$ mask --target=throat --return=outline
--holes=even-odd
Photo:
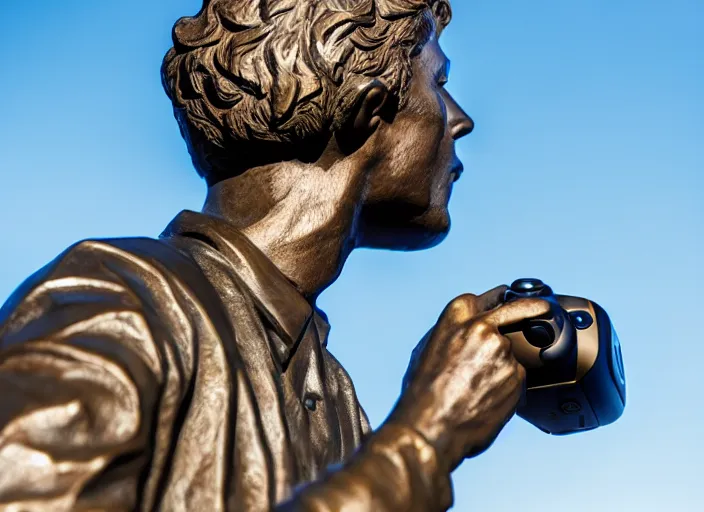
[[[226,221],[238,229],[260,250],[266,255],[312,305],[320,294],[339,277],[347,258],[356,245],[356,229],[358,213],[358,202],[342,179],[332,180],[330,175],[320,176],[310,170],[298,169],[285,180],[287,174],[280,169],[257,172],[253,169],[240,176],[210,186],[203,212]]]

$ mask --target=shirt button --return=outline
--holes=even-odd
[[[317,407],[317,401],[315,398],[311,397],[307,397],[306,399],[305,397],[304,404],[305,408],[312,412],[316,411]]]

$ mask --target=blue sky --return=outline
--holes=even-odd
[[[628,382],[628,407],[618,424],[565,439],[547,436],[518,418],[511,422],[488,453],[465,463],[454,475],[457,511],[704,511],[700,480],[704,474],[704,401],[700,389],[704,344],[701,338],[704,243],[704,95],[704,3],[699,0],[531,0],[454,1],[455,19],[441,41],[453,63],[449,88],[475,120],[477,130],[458,145],[467,170],[453,192],[453,231],[442,246],[420,253],[361,251],[353,255],[339,281],[320,300],[332,323],[330,347],[353,375],[361,401],[377,426],[394,404],[411,350],[450,299],[466,291],[479,292],[522,276],[541,277],[560,293],[591,297],[609,311],[622,342]],[[200,208],[206,189],[192,169],[159,80],[159,64],[170,43],[170,29],[176,18],[198,11],[199,0],[167,0],[104,2],[38,0],[3,4],[3,29],[0,33],[0,219],[0,303],[24,279],[74,241],[85,238],[157,234],[179,210]]]

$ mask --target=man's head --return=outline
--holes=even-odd
[[[314,162],[333,137],[344,153],[351,154],[365,147],[368,190],[362,207],[360,245],[406,248],[424,247],[439,241],[450,226],[446,206],[454,170],[460,169],[454,153],[454,139],[472,130],[472,123],[443,89],[448,66],[436,40],[451,18],[448,0],[206,0],[198,16],[179,19],[173,30],[174,46],[163,61],[162,78],[197,171],[211,185],[246,172],[249,168],[289,160]]]

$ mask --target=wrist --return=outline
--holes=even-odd
[[[440,468],[451,468],[448,451],[448,430],[442,414],[443,407],[427,393],[421,395],[413,393],[409,388],[399,401],[385,424],[401,425],[411,429],[421,436],[435,451]]]
[[[425,496],[432,497],[432,502],[443,506],[437,509],[446,510],[451,507],[453,500],[452,484],[450,478],[450,472],[439,456],[435,446],[423,435],[414,428],[406,424],[387,421],[374,435],[365,450],[385,457],[396,464],[405,466],[411,486],[415,485],[417,496]]]

